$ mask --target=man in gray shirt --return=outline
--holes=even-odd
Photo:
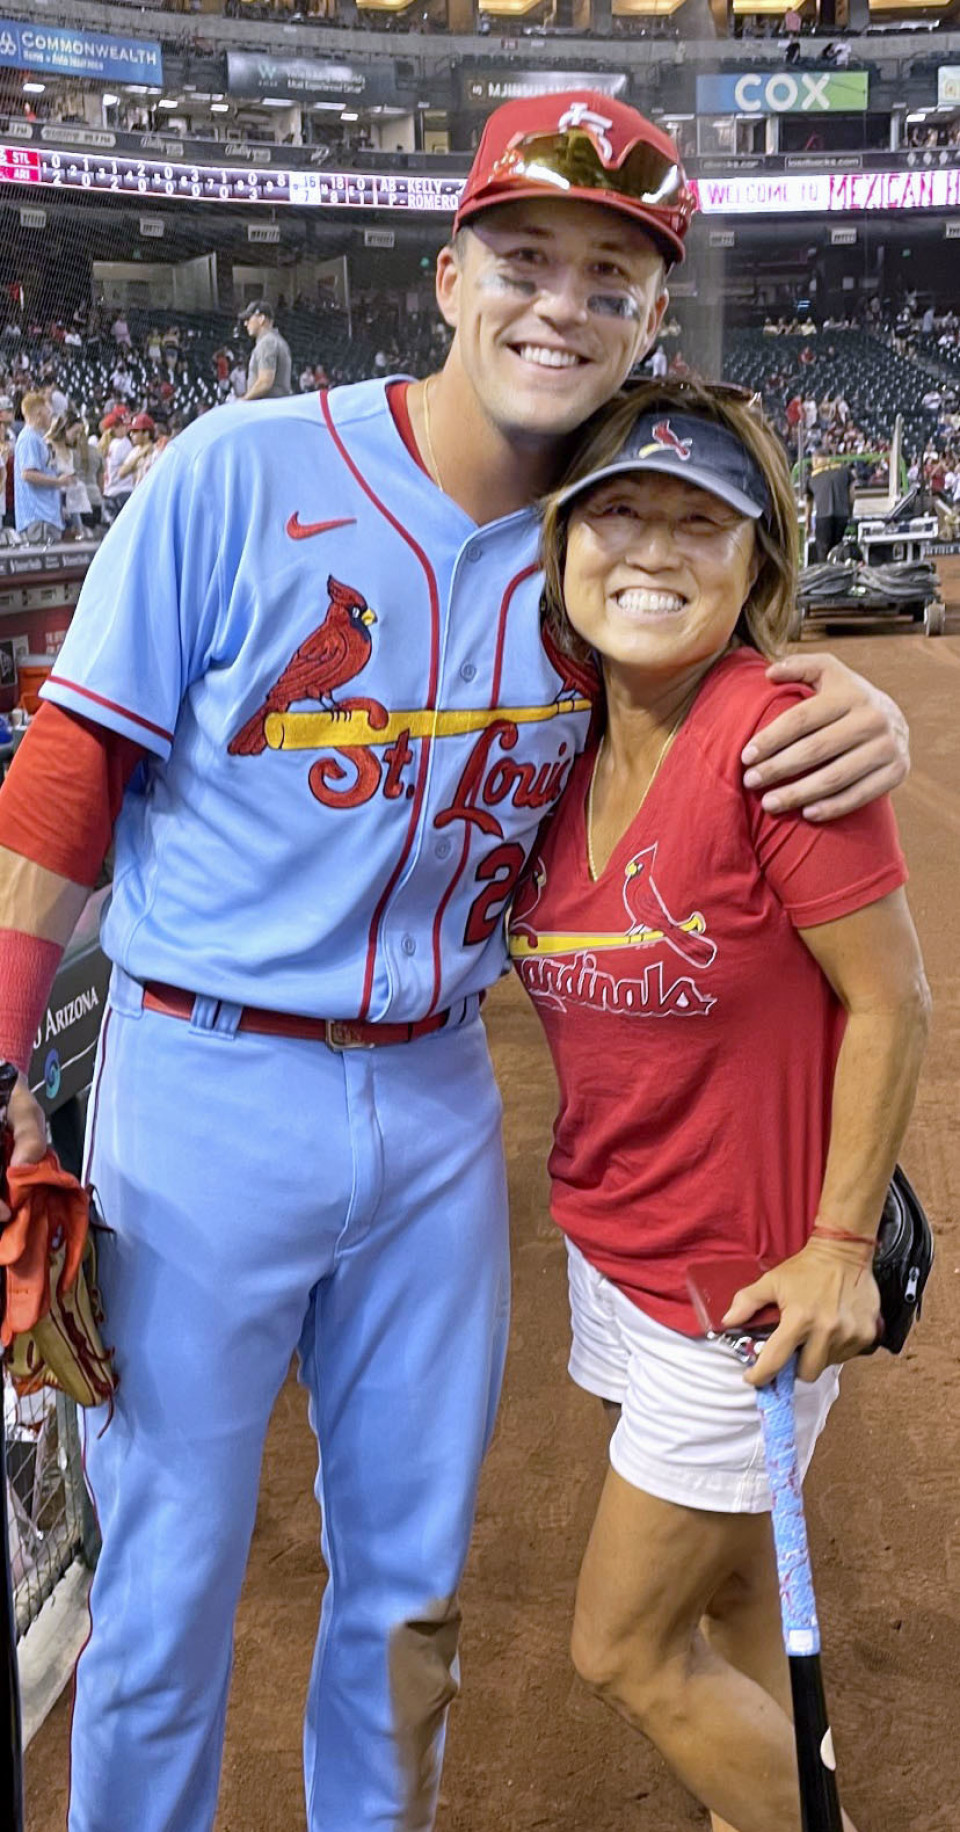
[[[274,326],[273,309],[268,301],[260,299],[250,304],[242,314],[242,322],[255,341],[248,368],[246,393],[241,398],[246,401],[287,396],[291,394],[292,361],[289,346]]]

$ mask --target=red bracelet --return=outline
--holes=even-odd
[[[815,1223],[812,1232],[824,1238],[836,1241],[858,1245],[868,1249],[872,1254],[876,1246],[876,1237],[868,1238],[854,1232]]]

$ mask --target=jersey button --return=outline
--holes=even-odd
[[[465,661],[462,665],[460,669],[461,678],[466,682],[470,682],[474,680],[477,672],[476,665],[469,661]]]
[[[470,563],[477,563],[483,558],[483,549],[479,546],[474,546],[468,553],[467,558]]]
[[[403,952],[407,955],[413,955],[416,951],[416,941],[412,935],[407,934],[403,937],[401,945]]]
[[[444,859],[449,856],[451,849],[451,842],[447,839],[441,839],[437,844],[435,848],[435,856],[439,859]]]

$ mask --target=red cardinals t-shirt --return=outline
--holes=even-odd
[[[686,1290],[686,1267],[696,1258],[752,1253],[777,1261],[801,1249],[815,1219],[829,1141],[832,1080],[844,1026],[843,1010],[796,930],[841,918],[892,892],[907,879],[893,814],[887,800],[826,826],[763,813],[759,795],[743,789],[740,751],[752,734],[806,694],[803,688],[770,684],[758,655],[742,649],[721,660],[708,675],[639,812],[595,884],[588,869],[584,807],[596,752],[582,755],[518,893],[510,926],[513,962],[544,1023],[559,1080],[560,1102],[550,1163],[553,1216],[590,1262],[656,1320],[690,1335],[700,1333]]]

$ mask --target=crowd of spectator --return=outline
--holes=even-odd
[[[333,299],[254,300],[235,318],[222,315],[148,314],[80,303],[73,311],[41,324],[12,307],[0,329],[0,504],[4,512],[0,541],[38,543],[96,537],[119,513],[169,442],[191,421],[217,407],[294,392],[306,392],[367,376],[400,372],[424,374],[443,360],[448,333],[415,294],[361,288],[349,313]]]
[[[960,148],[960,113],[954,118],[948,121],[915,123],[908,127],[905,144],[912,149],[941,148]]]
[[[960,514],[960,315],[951,309],[944,312],[910,292],[896,305],[874,295],[853,318],[825,318],[819,325],[810,315],[769,317],[761,331],[733,333],[727,346],[727,371],[759,388],[766,411],[782,435],[792,456],[835,468],[844,458],[850,458],[852,479],[861,487],[884,482],[888,474],[890,435],[897,412],[904,417],[907,481],[921,485],[928,504],[950,519]]]
[[[214,409],[267,395],[311,391],[371,375],[426,374],[443,362],[448,338],[427,291],[355,290],[350,313],[333,298],[253,301],[238,316],[149,314],[84,304],[42,325],[11,308],[0,333],[0,487],[5,512],[2,540],[53,541],[89,538],[115,519],[169,443],[191,420]],[[892,420],[901,411],[911,432],[905,449],[913,474],[946,508],[960,510],[960,314],[909,297],[894,311],[877,302],[861,320],[770,317],[762,328],[729,331],[724,356],[727,377],[755,388],[792,456],[834,465],[847,458],[859,486],[886,481]],[[685,373],[677,320],[672,317],[647,368],[652,374]]]

